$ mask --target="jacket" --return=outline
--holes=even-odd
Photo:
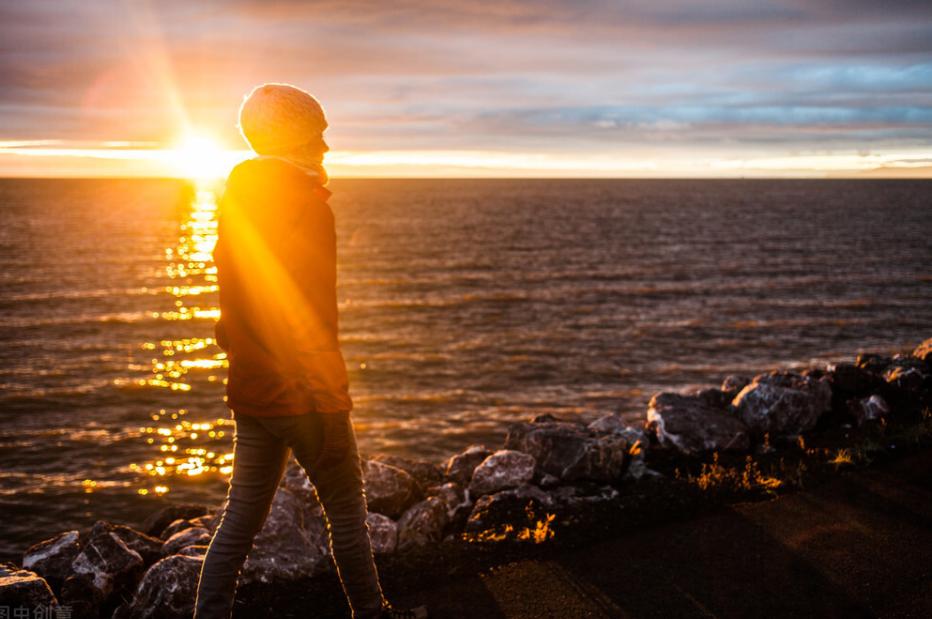
[[[336,240],[333,214],[327,203],[330,192],[299,167],[280,159],[259,157],[239,164],[231,171],[220,205],[217,242],[213,253],[218,277],[221,316],[216,326],[217,343],[226,351],[229,365],[226,404],[236,412],[259,416],[299,415],[309,412],[346,412],[352,409],[345,364],[339,348],[336,290]]]

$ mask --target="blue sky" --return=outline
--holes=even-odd
[[[819,0],[673,2],[668,0],[632,1],[365,2],[352,0],[325,2],[240,0],[192,2],[30,1],[1,0],[0,11],[0,173],[107,169],[126,164],[118,157],[92,157],[94,149],[164,149],[187,130],[208,134],[228,148],[243,148],[234,128],[239,100],[253,85],[269,81],[291,82],[310,90],[325,104],[330,122],[331,161],[338,174],[441,175],[818,175],[860,172],[880,168],[925,175],[932,153],[932,2]]]

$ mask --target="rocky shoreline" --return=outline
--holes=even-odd
[[[475,445],[439,464],[387,456],[362,461],[370,512],[368,526],[379,563],[418,565],[437,556],[497,555],[610,534],[612,527],[664,517],[665,512],[688,512],[703,504],[767,496],[792,490],[824,473],[861,464],[913,445],[927,447],[932,436],[932,342],[929,338],[912,351],[890,357],[862,353],[854,362],[795,372],[775,371],[755,376],[727,376],[720,387],[689,393],[658,393],[651,399],[643,425],[628,425],[617,415],[607,415],[588,425],[547,415],[511,425],[500,450]],[[223,507],[169,504],[135,527],[100,520],[88,531],[66,531],[27,549],[20,566],[0,563],[0,607],[46,609],[49,615],[66,607],[71,617],[190,617],[200,564]],[[275,497],[272,508],[241,575],[242,591],[275,589],[296,581],[332,578],[324,515],[304,471],[292,460]]]

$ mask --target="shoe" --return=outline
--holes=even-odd
[[[388,606],[383,609],[379,619],[428,619],[428,613],[425,606],[421,606],[411,609],[399,609]]]

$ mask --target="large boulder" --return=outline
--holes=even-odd
[[[829,366],[828,370],[832,386],[833,394],[837,394],[842,400],[867,394],[881,385],[882,381],[878,375],[862,367],[849,363],[838,363]]]
[[[655,434],[661,445],[673,448],[686,455],[695,455],[708,451],[747,451],[750,447],[749,431],[742,421],[725,410],[711,405],[704,399],[694,396],[663,392],[653,396],[648,406],[647,419],[649,427]]]
[[[169,504],[149,515],[138,529],[150,536],[162,537],[163,530],[170,524],[176,520],[181,519],[190,519],[210,513],[209,507],[199,504],[184,504]]]
[[[521,486],[531,481],[534,476],[536,466],[536,462],[533,456],[519,451],[511,450],[499,450],[485,459],[480,465],[475,468],[469,487],[470,494],[475,497]]]
[[[493,453],[483,445],[472,445],[462,452],[451,457],[447,461],[444,468],[446,479],[462,486],[467,485],[471,479],[475,468],[487,457]]]
[[[522,422],[510,425],[505,442],[505,449],[521,451],[535,457],[540,474],[548,473],[566,481],[589,480],[598,481],[616,481],[623,473],[628,445],[624,437],[614,434],[596,434],[582,424],[553,420],[546,418],[540,421]]]
[[[372,460],[363,460],[362,466],[367,504],[370,511],[378,512],[393,518],[398,517],[419,498],[419,489],[416,480],[407,472],[394,466]]]
[[[5,608],[8,613],[12,607],[14,614],[17,608],[27,608],[27,617],[32,617],[34,612],[36,617],[53,617],[53,608],[58,604],[57,600],[45,579],[32,571],[18,568],[14,565],[3,562],[0,566],[0,608]]]
[[[49,539],[38,543],[28,548],[24,554],[22,564],[24,569],[37,573],[44,578],[55,591],[59,591],[64,580],[71,575],[71,564],[81,551],[80,535],[77,529],[61,533]]]
[[[466,524],[466,530],[473,533],[496,529],[506,525],[519,526],[528,522],[528,513],[543,514],[547,509],[555,506],[555,502],[552,497],[536,486],[527,485],[521,487],[483,496],[477,500],[473,507]]]
[[[439,465],[425,461],[412,459],[394,455],[378,455],[374,459],[378,461],[398,468],[410,474],[416,481],[422,490],[429,486],[437,484],[442,482],[444,478],[444,471]]]
[[[210,544],[211,536],[207,529],[200,527],[193,527],[181,530],[168,537],[162,546],[161,551],[162,556],[168,556],[176,553],[183,548],[189,546]]]
[[[429,497],[409,508],[398,521],[398,549],[403,550],[415,546],[421,546],[431,543],[439,542],[443,536],[444,528],[448,521],[446,506],[438,497]]]
[[[199,577],[203,558],[175,554],[162,559],[148,569],[138,586],[131,602],[118,608],[114,615],[114,619],[189,619],[193,614]]]
[[[381,514],[372,512],[367,515],[367,527],[369,531],[369,536],[373,553],[378,554],[389,554],[396,551],[398,540],[398,524],[388,517]]]
[[[72,575],[65,580],[62,586],[61,598],[62,604],[74,607],[76,616],[94,616],[125,592],[131,590],[143,572],[144,562],[139,553],[129,547],[114,530],[113,524],[99,520],[93,527],[85,544],[71,564]]]
[[[753,433],[759,437],[768,432],[771,437],[801,434],[814,428],[821,415],[831,409],[832,391],[827,377],[818,379],[811,375],[804,375],[791,372],[775,371],[759,375],[736,396],[732,403],[738,415]]]
[[[291,580],[314,575],[329,565],[327,559],[329,551],[325,526],[322,519],[305,522],[302,502],[287,489],[280,487],[274,497],[270,512],[255,540],[242,572],[242,583],[258,582],[267,583],[278,580]]]

